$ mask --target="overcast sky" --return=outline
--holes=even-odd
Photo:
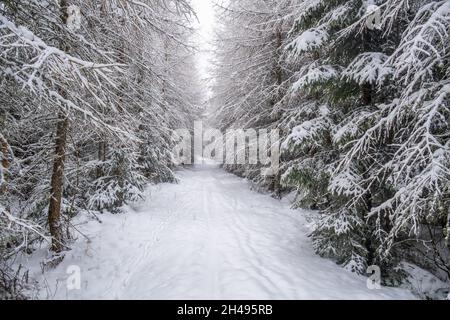
[[[193,6],[197,14],[199,20],[198,29],[198,40],[200,51],[201,51],[198,56],[198,63],[202,78],[207,79],[211,77],[208,71],[210,65],[209,61],[211,58],[211,42],[213,38],[214,26],[215,21],[214,17],[214,13],[213,4],[212,0],[193,0]]]
[[[205,37],[209,39],[212,35],[214,24],[214,11],[213,7],[212,0],[193,0],[193,6],[195,10],[200,21],[200,26],[201,34]]]

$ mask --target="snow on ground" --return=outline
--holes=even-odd
[[[321,258],[314,254],[307,232],[306,221],[301,211],[290,209],[288,204],[250,190],[247,182],[212,166],[180,171],[180,184],[166,184],[149,187],[147,200],[125,214],[114,215],[106,214],[101,216],[103,224],[93,221],[78,226],[79,230],[89,237],[90,241],[80,236],[59,266],[42,274],[38,261],[43,259],[47,253],[44,249],[31,257],[27,264],[35,265],[32,271],[42,287],[38,298],[49,299],[411,299],[415,297],[408,291],[396,288],[383,288],[379,290],[369,290],[366,285],[366,278],[348,272],[329,260]],[[81,289],[68,291],[66,283],[68,267],[74,265],[79,266],[81,271]]]

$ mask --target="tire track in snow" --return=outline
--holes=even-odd
[[[277,284],[271,280],[264,269],[264,265],[256,252],[252,247],[253,243],[250,235],[256,231],[253,230],[246,225],[240,217],[246,214],[246,211],[240,209],[241,205],[237,202],[235,198],[222,193],[228,189],[222,179],[216,178],[215,181],[215,186],[218,196],[213,196],[210,201],[214,204],[214,208],[219,208],[224,211],[222,222],[229,232],[230,242],[237,244],[240,252],[234,252],[235,254],[240,256],[250,267],[250,271],[238,265],[233,265],[234,270],[239,270],[247,275],[247,278],[252,280],[252,283],[260,287],[262,292],[275,292],[279,291]]]
[[[86,258],[86,244],[80,241],[74,246],[73,253],[66,257],[54,273],[45,274],[50,286],[54,286],[65,272],[68,265],[85,263],[83,277],[86,284],[82,291],[68,292],[60,288],[55,298],[73,298],[202,299],[284,299],[315,298],[331,299],[344,298],[393,298],[400,299],[414,297],[404,290],[385,288],[379,291],[371,291],[366,288],[366,279],[350,273],[328,260],[320,258],[314,254],[306,234],[305,221],[300,210],[292,212],[286,204],[250,190],[245,181],[214,167],[205,167],[179,172],[180,183],[175,185],[164,184],[154,188],[150,199],[141,205],[137,213],[130,212],[122,217],[105,215],[103,227],[90,223],[82,227],[85,234],[95,234],[90,245],[96,249],[96,254]]]
[[[152,251],[157,244],[160,237],[165,229],[172,223],[174,218],[173,211],[169,209],[165,217],[152,232],[147,241],[145,241],[143,246],[138,247],[142,250],[137,250],[137,254],[129,261],[124,261],[125,269],[125,275],[119,280],[113,279],[109,288],[109,291],[113,291],[116,298],[119,298],[125,294],[130,282],[135,277],[140,275],[136,273],[144,266],[150,262],[150,255]],[[173,193],[174,200],[170,203],[176,207],[179,205],[179,200],[176,193]],[[119,284],[119,289],[112,290],[115,283]],[[147,218],[152,221],[151,217]],[[125,229],[125,224],[122,228]],[[161,192],[161,189],[157,191]]]
[[[206,218],[208,237],[207,263],[208,267],[207,273],[208,272],[210,288],[211,297],[214,299],[218,299],[218,284],[219,280],[218,269],[218,262],[217,233],[216,234],[217,226],[212,223],[215,214],[213,210],[212,212],[210,209],[208,198],[210,199],[212,195],[211,191],[206,192],[206,187],[202,185],[202,211]]]

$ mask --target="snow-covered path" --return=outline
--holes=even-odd
[[[62,263],[54,270],[42,274],[36,269],[36,274],[46,287],[41,292],[41,298],[74,299],[254,299],[366,299],[414,298],[409,292],[401,289],[384,288],[380,290],[368,290],[366,284],[366,278],[357,276],[343,269],[330,260],[320,258],[314,254],[307,236],[306,222],[302,212],[289,209],[289,205],[250,190],[246,182],[215,167],[209,166],[179,172],[180,184],[166,184],[150,188],[148,200],[126,214],[101,216],[102,224],[92,221],[78,228],[92,240],[80,237]],[[79,266],[81,273],[81,289],[68,291],[66,286],[67,268],[71,265]]]

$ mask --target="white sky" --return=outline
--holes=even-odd
[[[210,66],[211,52],[211,41],[213,40],[213,36],[215,20],[214,15],[213,0],[192,0],[193,7],[196,12],[199,22],[197,26],[198,30],[198,41],[200,52],[198,55],[198,65],[202,79],[209,79],[210,77],[209,70]]]
[[[200,30],[202,35],[207,38],[211,39],[215,22],[213,4],[212,0],[192,0],[193,7],[200,21]]]

